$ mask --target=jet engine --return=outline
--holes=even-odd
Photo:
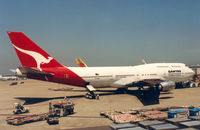
[[[166,81],[161,82],[159,85],[159,89],[162,91],[164,91],[164,92],[173,90],[175,87],[175,82],[166,80]]]

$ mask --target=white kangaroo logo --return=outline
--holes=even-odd
[[[41,72],[42,70],[40,67],[41,64],[46,64],[50,62],[53,58],[52,57],[48,57],[48,59],[43,56],[40,54],[36,52],[32,51],[25,50],[18,47],[13,44],[14,48],[15,48],[20,51],[28,55],[29,55],[34,58],[37,64],[37,67]]]

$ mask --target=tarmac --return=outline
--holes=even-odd
[[[76,87],[72,86],[40,81],[34,80],[24,80],[23,79],[24,84],[20,84],[11,86],[9,84],[15,81],[0,81],[0,129],[11,130],[30,130],[34,129],[41,130],[47,129],[50,130],[80,129],[108,129],[108,127],[112,122],[112,121],[99,115],[101,111],[117,110],[137,109],[150,108],[160,107],[177,106],[199,106],[200,93],[200,88],[192,88],[176,89],[170,92],[161,93],[159,101],[155,101],[150,99],[146,100],[141,99],[137,94],[137,90],[133,88],[130,88],[130,92],[124,94],[116,93],[115,90],[111,88],[101,89],[102,91],[97,92],[100,96],[100,100],[95,100],[87,99],[83,96],[88,92],[84,88]],[[60,118],[59,121],[60,121],[58,125],[48,125],[45,121],[41,121],[22,125],[18,126],[14,126],[7,124],[6,119],[8,116],[12,116],[13,104],[16,102],[24,103],[25,107],[30,107],[30,114],[36,114],[48,112],[48,104],[50,100],[58,101],[64,98],[65,96],[70,97],[75,104],[75,114],[65,117]],[[58,91],[48,90],[53,88],[56,89],[60,89],[63,91]],[[20,80],[16,82],[21,82],[22,80]]]

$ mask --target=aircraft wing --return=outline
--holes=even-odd
[[[164,81],[165,79],[163,77],[153,76],[154,77],[142,78],[136,78],[130,77],[122,78],[115,82],[114,85],[121,86],[133,86],[138,84],[151,85],[155,85],[160,83]]]

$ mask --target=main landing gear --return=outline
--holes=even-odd
[[[121,93],[119,94],[123,93],[121,94],[127,94],[128,92],[128,88],[118,88],[116,91],[116,93]]]
[[[148,98],[159,99],[160,93],[161,90],[160,90],[158,85],[154,86],[150,86],[149,88],[145,89],[143,87],[139,87],[139,94],[144,98]]]

